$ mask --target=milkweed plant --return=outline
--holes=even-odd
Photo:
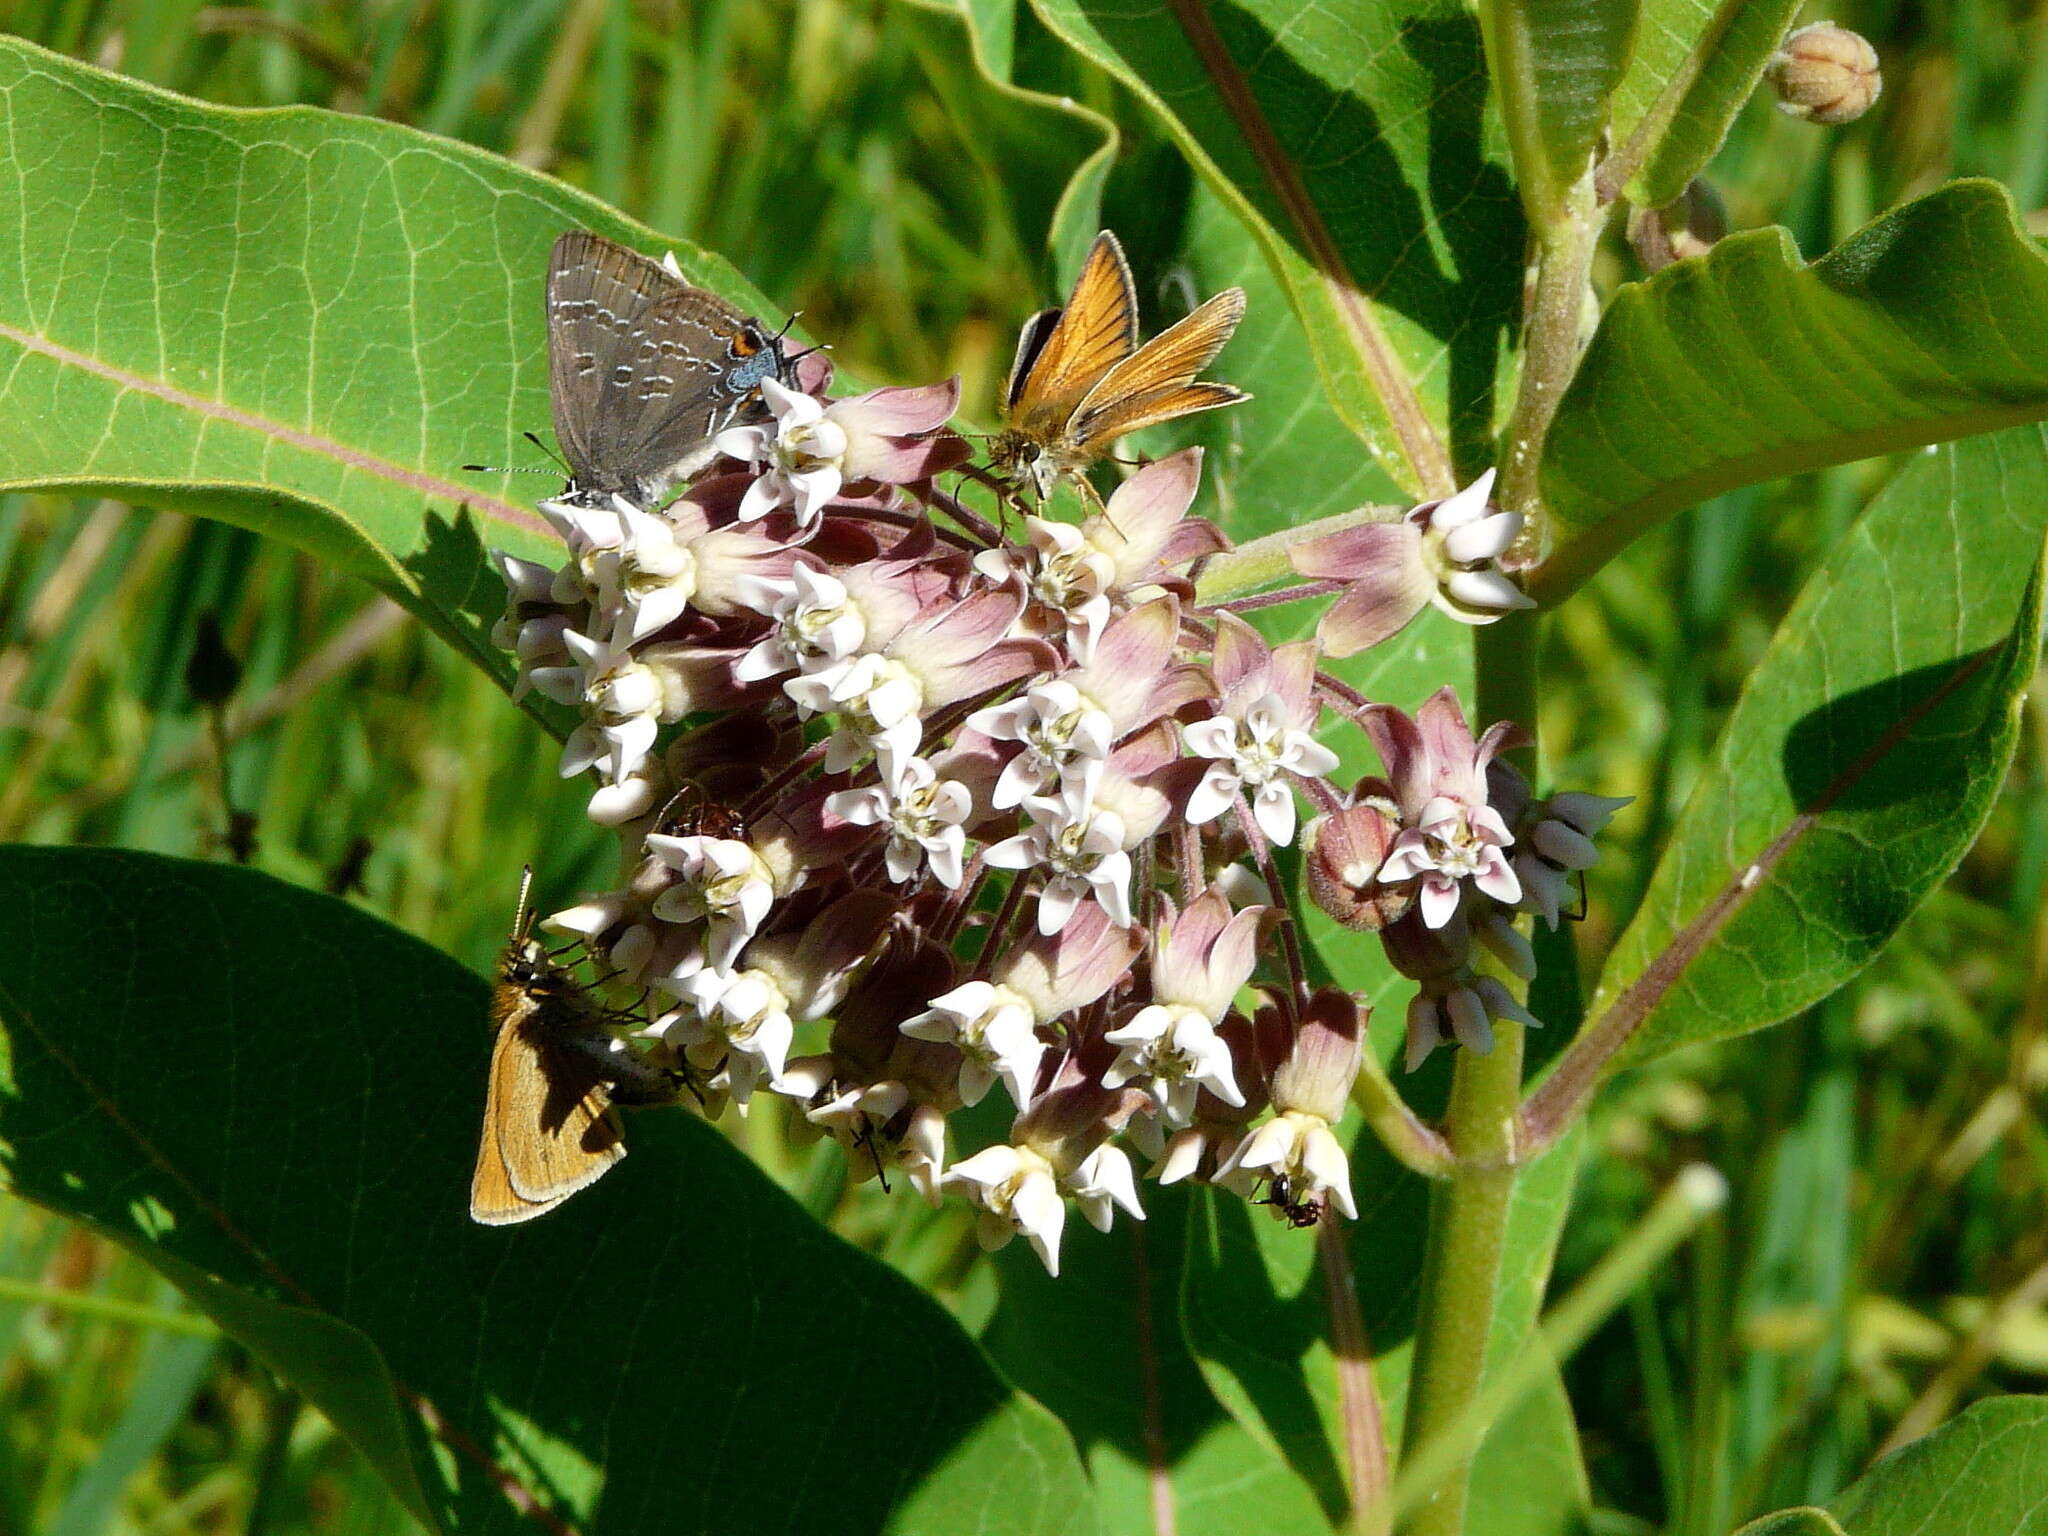
[[[531,207],[483,264],[524,375],[553,346],[556,414],[626,412],[695,377],[718,399],[676,475],[593,477],[602,444],[579,426],[569,489],[526,503],[454,481],[442,438],[395,457],[378,425],[321,468],[346,414],[277,423],[223,353],[218,378],[99,352],[34,295],[0,329],[23,377],[114,389],[193,428],[93,445],[64,426],[65,395],[9,400],[18,482],[149,487],[352,561],[503,677],[616,853],[615,873],[538,922],[616,1055],[675,1084],[674,1105],[625,1118],[667,1185],[607,1183],[514,1233],[459,1227],[445,1250],[494,1275],[514,1251],[682,1197],[736,1141],[836,1142],[843,1178],[962,1218],[1000,1264],[1003,1304],[1084,1307],[1107,1254],[1158,1253],[1158,1202],[1173,1201],[1180,1298],[1138,1282],[1145,1338],[1182,1325],[1230,1427],[1268,1530],[1506,1531],[1503,1435],[1579,1340],[1725,1198],[1722,1176],[1695,1164],[1538,1329],[1535,1312],[1586,1110],[1620,1066],[1781,1020],[1845,982],[1970,846],[2006,761],[2038,638],[2048,390],[2048,274],[1995,186],[1958,183],[1903,206],[1813,266],[1771,232],[1728,233],[1710,162],[1752,92],[1825,134],[1881,101],[1878,54],[1856,33],[1753,0],[1720,19],[1486,1],[1430,20],[1488,72],[1484,143],[1513,184],[1486,215],[1509,239],[1493,386],[1415,338],[1423,308],[1344,203],[1349,148],[1303,129],[1268,49],[1327,78],[1398,45],[1371,7],[1185,6],[1115,22],[1092,7],[1045,6],[1050,33],[1139,95],[1223,202],[1262,271],[1172,327],[1137,328],[1130,269],[1113,234],[1098,235],[1069,299],[1027,324],[1002,398],[964,398],[961,379],[850,387],[830,349],[749,319],[748,365],[700,338],[660,343],[628,312],[583,381],[540,287],[550,239],[594,224],[670,263],[650,289],[733,286],[716,269],[522,169],[467,150],[466,173]],[[1786,618],[1647,888],[1609,953],[1575,941],[1610,826],[1646,788],[1553,777],[1541,742],[1543,625],[1640,530],[1722,489],[1880,452],[1920,449]],[[1200,1486],[1169,1455],[1156,1374],[1114,1381],[1147,1424],[1148,1492],[1133,1500],[933,1305],[878,1301],[890,1353],[942,1339],[996,1410],[948,1404],[946,1379],[860,1386],[881,1412],[937,1426],[900,1484],[837,1470],[853,1524],[831,1524],[820,1488],[764,1472],[688,1529],[1203,1530]],[[181,1252],[179,1276],[332,1313],[378,1348],[413,1441],[388,1452],[419,1518],[453,1527],[503,1500],[559,1531],[683,1529],[625,1510],[628,1460],[521,1394],[517,1370],[467,1398],[346,1277],[288,1285],[290,1236],[258,1266]],[[1284,457],[1292,417],[1258,416],[1280,336],[1359,460],[1406,494],[1322,517],[1295,514],[1272,476],[1247,510],[1229,484],[1245,431]],[[10,44],[12,143],[76,110],[162,123],[161,174],[211,187],[186,103]],[[1299,1410],[1262,1370],[1260,1346],[1302,1326],[1272,1309],[1233,1339],[1214,1315],[1286,1274],[1324,1298]],[[1425,1190],[1426,1236],[1404,1275],[1398,1371],[1363,1279],[1395,1190]],[[744,1410],[746,1353],[626,1387],[709,1425]],[[994,1328],[996,1362],[1057,1409],[1031,1362],[1066,1350],[1049,1309]],[[498,525],[416,561],[407,523],[423,492]],[[752,1425],[767,1465],[826,1425],[800,1394]],[[303,1365],[252,1311],[201,1301],[289,1377]],[[238,1208],[194,1173],[162,1196],[190,1229]],[[68,1004],[55,994],[9,1019],[55,1063]],[[724,1207],[736,1231],[795,1232],[767,1186]],[[1099,188],[1061,216],[1065,253],[1120,216]],[[121,1230],[116,1211],[16,1168],[23,1190]],[[599,1287],[608,1308],[637,1293],[636,1250],[614,1243]],[[818,1288],[860,1292],[875,1261],[833,1248]],[[1462,260],[1450,229],[1450,198],[1402,239]],[[208,436],[270,433],[263,456],[209,460]],[[780,1291],[682,1311],[826,1308]],[[459,361],[460,393],[511,391],[483,362]],[[1909,1508],[1878,1463],[1860,1507]],[[1410,82],[1418,116],[1470,87]],[[733,1238],[699,1263],[776,1263]],[[474,1033],[449,1045],[454,1073],[483,1072]],[[225,114],[217,132],[263,142],[265,118]],[[37,82],[73,81],[86,107],[39,101]],[[313,508],[272,518],[250,485]],[[1378,134],[1336,105],[1332,133]],[[396,484],[396,513],[353,484]]]

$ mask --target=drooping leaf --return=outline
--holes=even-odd
[[[683,1112],[640,1112],[628,1127],[631,1156],[601,1184],[527,1227],[488,1229],[470,1223],[465,1204],[488,1046],[482,982],[441,955],[342,904],[242,870],[107,850],[15,848],[0,852],[0,903],[13,919],[0,977],[0,1165],[17,1193],[90,1223],[161,1265],[203,1307],[322,1406],[423,1518],[457,1529],[525,1529],[509,1497],[559,1532],[797,1529],[1069,1533],[1092,1523],[1087,1490],[1064,1429],[1009,1386],[930,1298],[819,1227],[722,1139]]]
[[[1346,1462],[1347,1412],[1356,1413],[1359,1397],[1346,1392],[1333,1349],[1333,1307],[1347,1304],[1318,1255],[1315,1231],[1296,1231],[1220,1191],[1205,1196],[1195,1211],[1182,1304],[1190,1342],[1217,1397],[1252,1432],[1274,1447],[1312,1487],[1332,1521],[1343,1519],[1350,1498]],[[1357,1325],[1370,1349],[1382,1431],[1391,1452],[1399,1450],[1430,1205],[1428,1182],[1395,1164],[1369,1130],[1360,1130],[1351,1147],[1352,1183],[1362,1219],[1341,1226]],[[1471,1485],[1471,1531],[1489,1536],[1560,1536],[1578,1529],[1588,1498],[1570,1407],[1554,1373],[1490,1432],[1477,1455]],[[1519,1352],[1534,1330],[1581,1150],[1576,1134],[1525,1170],[1516,1186],[1487,1368],[1498,1371]]]
[[[1621,189],[1638,206],[1659,207],[1674,201],[1714,158],[1736,115],[1757,88],[1763,71],[1800,8],[1796,0],[1643,0],[1634,49],[1613,102],[1613,143],[1628,162],[1630,174]]]
[[[1979,1401],[1925,1437],[1885,1457],[1821,1511],[1804,1509],[1782,1511],[1745,1526],[1738,1536],[2040,1536],[2048,1527],[2048,1397],[2002,1396]]]
[[[1075,99],[1071,56],[1050,38],[1018,0],[914,0],[914,6],[953,17],[945,26],[962,34],[987,88],[975,93],[948,92],[947,103],[968,146],[987,144],[995,158],[983,168],[991,191],[1018,203],[1010,223],[1028,233],[1042,232],[1070,278],[1100,225],[1102,188],[1118,149],[1119,134],[1112,120]],[[933,71],[932,78],[945,89],[954,80],[950,71]],[[930,47],[937,24],[914,31]],[[972,414],[982,403],[968,402]]]
[[[1847,1536],[1842,1527],[1824,1510],[1816,1507],[1802,1507],[1775,1512],[1744,1525],[1734,1536]]]
[[[1183,1337],[1179,1313],[1190,1199],[1187,1188],[1146,1186],[1142,1193],[1148,1217],[1141,1225],[1119,1213],[1109,1235],[1073,1230],[1062,1248],[1062,1274],[1053,1280],[1024,1244],[1013,1244],[1000,1255],[1002,1302],[981,1342],[1011,1378],[1058,1414],[1080,1446],[1105,1532],[1178,1532],[1182,1536],[1236,1536],[1248,1527],[1281,1536],[1328,1531],[1328,1524],[1306,1485],[1269,1446],[1256,1439],[1215,1401]]]
[[[0,221],[17,232],[0,250],[0,451],[8,489],[51,488],[101,493],[212,516],[275,535],[383,588],[496,675],[507,666],[486,635],[504,590],[482,557],[487,545],[538,553],[552,541],[529,503],[547,479],[463,474],[463,463],[531,463],[521,431],[548,427],[541,289],[548,248],[561,231],[581,225],[655,253],[673,245],[572,188],[474,148],[368,118],[298,108],[249,112],[208,107],[0,37],[0,129],[14,148],[0,192]],[[688,277],[763,315],[773,310],[720,260],[684,246],[676,253]]]
[[[1783,230],[1753,231],[1721,241],[1706,258],[1680,262],[1616,295],[1562,403],[1544,449],[1543,492],[1557,523],[1556,554],[1536,575],[1533,589],[1546,601],[1562,597],[1655,521],[1724,491],[1761,480],[2048,418],[2048,259],[2016,223],[2009,194],[1992,182],[1962,181],[1885,214],[1821,260],[1804,266]]]
[[[1837,988],[1868,961],[1974,841],[2017,742],[2015,703],[2030,678],[2039,641],[2043,536],[2048,524],[2048,436],[2032,427],[1962,441],[1919,456],[1880,494],[1805,588],[1745,688],[1665,850],[1639,912],[1612,952],[1588,1015],[1596,1030],[1648,1010],[1629,1051],[1637,1059],[1689,1043],[1740,1034],[1782,1020]]]
[[[1488,455],[1506,347],[1520,300],[1523,232],[1520,210],[1489,115],[1487,81],[1476,21],[1456,0],[1351,1],[1307,7],[1276,0],[1246,0],[1224,5],[1035,0],[1052,30],[1137,93],[1159,116],[1208,183],[1253,229],[1300,315],[1332,403],[1405,489],[1441,494],[1449,487],[1453,459],[1475,464]]]
[[[1478,7],[1490,67],[1500,100],[1525,211],[1538,230],[1554,226],[1565,217],[1565,191],[1587,172],[1607,122],[1610,97],[1621,75],[1637,20],[1637,0],[1487,0]]]

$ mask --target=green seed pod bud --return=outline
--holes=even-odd
[[[1828,22],[1820,22],[1795,30],[1766,67],[1781,111],[1793,116],[1828,125],[1848,123],[1859,117],[1878,99],[1882,85],[1877,52],[1863,36]]]
[[[1627,233],[1629,242],[1646,269],[1652,273],[1682,259],[1703,255],[1728,232],[1725,209],[1718,194],[1702,179],[1694,179],[1675,203],[1660,209],[1637,209],[1630,216]]]

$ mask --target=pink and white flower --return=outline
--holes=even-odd
[[[1317,634],[1327,653],[1342,658],[1390,639],[1430,603],[1464,624],[1483,625],[1535,603],[1498,569],[1497,560],[1522,532],[1522,513],[1494,509],[1489,501],[1496,474],[1491,469],[1450,498],[1418,505],[1393,522],[1366,521],[1290,548],[1289,560],[1301,575],[1351,583],[1325,613]]]
[[[883,782],[875,786],[835,793],[825,801],[828,812],[856,825],[888,828],[885,862],[890,878],[900,884],[914,880],[928,867],[933,878],[948,889],[958,889],[964,874],[965,821],[974,809],[968,791],[956,781],[940,778],[930,762],[914,755],[901,755],[885,746],[878,757]]]
[[[1458,907],[1463,881],[1507,906],[1520,901],[1522,887],[1504,851],[1514,839],[1502,816],[1488,804],[1487,765],[1516,729],[1507,723],[1494,726],[1476,744],[1449,687],[1432,696],[1412,718],[1391,706],[1373,706],[1362,721],[1386,766],[1403,823],[1378,877],[1382,883],[1420,880],[1419,909],[1431,928],[1444,927]]]
[[[1213,666],[1221,707],[1214,717],[1183,726],[1181,734],[1188,751],[1213,762],[1188,799],[1187,816],[1196,825],[1212,821],[1248,793],[1256,822],[1269,841],[1284,847],[1293,840],[1298,820],[1291,778],[1320,778],[1337,768],[1339,757],[1309,734],[1319,710],[1312,692],[1316,647],[1300,641],[1272,649],[1250,626],[1226,613],[1218,616]]]

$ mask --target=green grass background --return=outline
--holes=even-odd
[[[1731,1175],[1733,1203],[1568,1364],[1603,1532],[1718,1536],[1755,1512],[1824,1499],[1853,1479],[1898,1425],[1926,1427],[1985,1391],[2048,1391],[2048,686],[2036,682],[2014,778],[1979,848],[1857,984],[1779,1031],[1669,1058],[1608,1094],[1560,1260],[1561,1286],[1595,1262],[1683,1162],[1704,1158]],[[402,120],[520,157],[726,256],[866,379],[911,383],[961,372],[971,412],[986,415],[1018,321],[1050,293],[1044,224],[1067,167],[1025,152],[951,18],[905,0],[298,0],[205,8],[189,0],[28,0],[0,7],[0,28],[221,104],[311,103]],[[121,504],[0,497],[0,840],[110,844],[228,858],[221,774],[184,669],[202,615],[214,614],[244,671],[228,713],[225,801],[256,819],[255,865],[311,887],[357,875],[355,900],[482,968],[500,941],[505,917],[469,893],[514,887],[522,861],[545,872],[544,903],[605,882],[611,855],[536,729],[470,666],[375,594],[244,532]],[[401,1530],[410,1524],[327,1424],[194,1314],[137,1259],[0,1194],[0,1536]],[[1549,630],[1542,729],[1559,782],[1639,798],[1618,822],[1579,936],[1596,954],[1629,911],[1719,723],[1805,573],[1887,475],[1876,462],[1729,495],[1645,539],[1557,615]],[[1892,203],[1963,173],[2004,179],[2027,210],[2048,200],[2048,12],[1979,0],[1905,6],[1859,1],[1826,14],[1871,35],[1885,60],[1884,100],[1854,128],[1822,131],[1751,104],[1713,170],[1735,227],[1785,223],[1810,256]],[[772,1114],[745,1129],[749,1149],[823,1217],[937,1289],[971,1325],[986,1316],[989,1286],[957,1211],[915,1220],[843,1186],[833,1162],[787,1149]],[[1155,220],[1161,137],[1110,83],[1081,69],[1077,94],[1125,130],[1108,217],[1139,236]],[[1603,285],[1639,275],[1619,243],[1601,257]]]

